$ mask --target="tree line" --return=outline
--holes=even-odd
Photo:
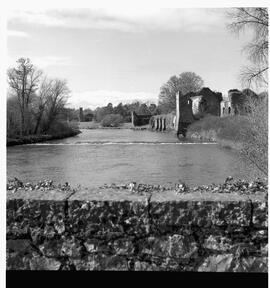
[[[88,108],[83,110],[83,113],[85,121],[91,121],[93,120],[97,122],[102,122],[107,116],[107,119],[109,115],[118,115],[119,118],[121,118],[121,122],[131,122],[131,112],[133,111],[140,115],[156,115],[161,113],[160,108],[156,104],[148,102],[144,103],[140,101],[134,101],[131,103],[123,104],[122,102],[114,106],[112,103],[109,103],[105,106],[95,108],[97,109],[92,110]],[[80,116],[79,115],[79,109],[73,109],[69,108],[64,110],[70,120],[79,120]],[[112,116],[113,119],[116,116]]]
[[[17,67],[9,68],[7,72],[8,85],[7,112],[7,138],[17,138],[32,135],[50,134],[50,135],[62,133],[73,129],[65,121],[65,106],[70,93],[66,80],[55,78],[50,78],[32,64],[29,58],[21,58],[17,60]]]

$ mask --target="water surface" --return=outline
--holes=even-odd
[[[215,144],[192,143],[188,141],[179,141],[173,133],[162,133],[146,131],[135,131],[127,129],[98,129],[96,130],[85,130],[80,134],[74,137],[42,143],[9,147],[7,149],[7,174],[8,178],[16,177],[24,181],[36,182],[43,179],[52,179],[56,183],[69,182],[72,186],[81,185],[87,187],[100,186],[106,183],[127,183],[131,181],[153,184],[172,184],[182,180],[192,186],[223,182],[228,175],[238,178],[250,179],[260,175],[234,151],[221,148]]]

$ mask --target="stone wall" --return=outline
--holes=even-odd
[[[161,131],[174,130],[175,128],[175,117],[176,119],[175,113],[171,113],[167,114],[163,114],[157,115],[151,117],[149,122],[151,130]]]
[[[116,189],[87,189],[83,191],[71,192],[34,190],[30,191],[19,190],[14,193],[7,191],[7,270],[19,269],[44,270],[153,270],[259,272],[267,272],[267,204],[265,200],[265,194],[253,195],[240,195],[232,193],[214,193],[215,191],[198,192],[176,195],[175,191],[165,191],[146,196],[132,193],[127,190]]]
[[[187,94],[195,105],[192,105],[192,109],[193,115],[194,116],[196,120],[201,118],[202,117],[207,114],[215,115],[216,116],[220,116],[220,103],[222,100],[222,94],[218,92],[215,92],[210,89],[206,87],[204,87],[199,91],[195,93],[192,92]]]

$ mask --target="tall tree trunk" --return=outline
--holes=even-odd
[[[21,115],[21,123],[20,136],[23,137],[25,133],[25,122],[24,113],[22,110]]]
[[[34,131],[34,134],[37,134],[40,123],[42,118],[43,112],[44,111],[41,111],[38,116],[36,124]]]

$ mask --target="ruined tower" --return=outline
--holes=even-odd
[[[79,109],[79,121],[82,122],[84,121],[83,109],[81,106]]]

